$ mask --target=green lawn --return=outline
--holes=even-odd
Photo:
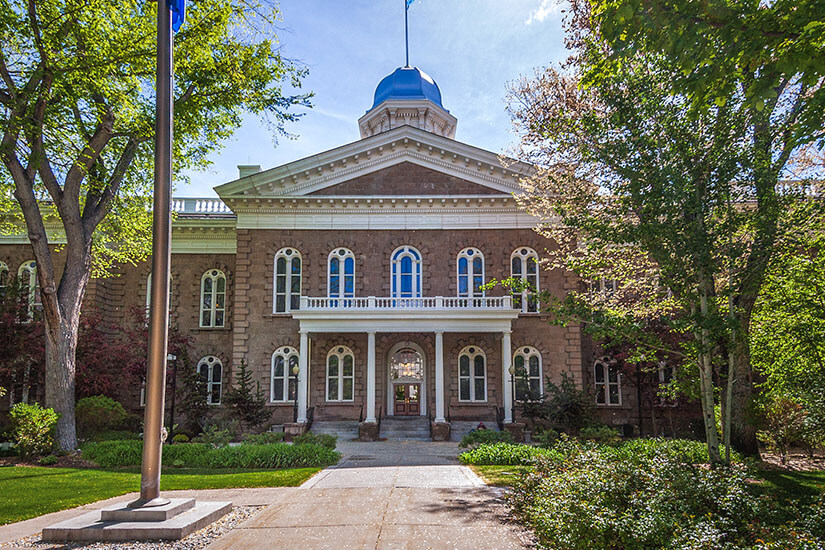
[[[760,470],[759,476],[764,480],[762,484],[768,491],[778,493],[787,498],[798,498],[802,496],[815,496],[825,492],[825,470],[818,470],[805,472],[770,470]]]
[[[506,466],[498,465],[470,465],[470,468],[478,475],[489,485],[504,487],[510,486],[518,473],[524,472],[530,470],[532,466],[514,466],[510,465]]]
[[[139,490],[140,486],[140,472],[135,470],[111,470],[32,467],[1,467],[0,475],[0,525],[11,523]],[[164,471],[161,480],[161,490],[298,486],[317,472],[321,468],[299,468],[282,470],[232,470],[175,469]]]

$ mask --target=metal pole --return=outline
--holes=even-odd
[[[405,67],[409,67],[409,50],[408,27],[408,9],[407,0],[404,0],[405,6],[405,35],[406,57],[406,62]]]
[[[171,395],[169,429],[168,438],[170,442],[174,436],[174,430],[176,391],[177,360],[176,355],[168,355],[166,358],[172,362],[172,377],[170,387]]]
[[[293,396],[294,397],[293,402],[294,403],[293,408],[293,423],[297,423],[298,413],[298,401],[297,397],[298,387],[298,374],[294,374],[295,382],[295,392]]]
[[[169,283],[171,220],[170,214],[171,192],[172,102],[172,42],[171,11],[167,0],[158,0],[157,5],[157,47],[156,126],[154,168],[155,186],[154,190],[152,270],[148,356],[148,369],[146,381],[146,400],[140,498],[129,504],[130,507],[159,506],[170,502],[159,495],[164,408],[168,321],[169,313]]]
[[[511,421],[515,423],[516,421],[516,409],[515,386],[515,376],[513,373],[511,376],[511,397],[512,395],[511,404]]]

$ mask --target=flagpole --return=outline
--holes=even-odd
[[[409,4],[408,0],[403,0],[405,4],[405,34],[406,56],[406,67],[409,67],[409,49],[408,26],[408,12]]]

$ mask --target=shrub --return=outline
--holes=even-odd
[[[802,438],[805,430],[805,423],[806,413],[801,404],[786,396],[772,396],[764,408],[764,429],[757,432],[758,438],[771,450],[780,454],[781,463],[786,464],[788,451],[791,443]]]
[[[255,445],[267,445],[282,442],[284,438],[284,432],[265,432],[260,434],[244,434],[242,442]]]
[[[527,401],[522,404],[522,413],[536,425],[548,424],[554,428],[569,432],[574,432],[591,423],[594,417],[594,398],[586,391],[581,389],[572,376],[562,372],[562,379],[559,385],[554,384],[548,377],[545,387],[545,393],[537,400]]]
[[[563,460],[563,454],[554,449],[545,449],[528,445],[499,442],[490,444],[483,444],[460,454],[459,458],[464,464],[483,465],[529,465],[534,463],[540,458],[545,458],[549,460]]]
[[[122,427],[127,418],[127,413],[121,404],[113,399],[102,395],[79,399],[76,404],[76,420],[78,435],[82,438],[89,438],[99,432],[118,429]]]
[[[594,445],[566,441],[567,455],[563,461],[539,459],[534,469],[521,475],[505,497],[518,518],[534,530],[542,547],[575,550],[603,549],[644,550],[652,548],[686,549],[817,548],[825,541],[825,522],[803,509],[787,514],[766,496],[761,496],[749,483],[750,472],[741,464],[726,468],[711,469],[677,460],[663,452],[654,453],[648,460],[629,459],[617,453],[606,453]],[[802,540],[810,540],[811,546],[802,546]],[[798,544],[786,544],[792,539]]]
[[[42,408],[37,404],[16,403],[9,412],[11,428],[9,435],[15,443],[17,449],[21,456],[26,457],[42,454],[51,450],[54,443],[53,437],[54,431],[59,415],[51,408]]]
[[[547,448],[551,448],[558,442],[559,434],[557,431],[550,429],[544,429],[544,430],[534,433],[532,437],[533,443],[540,447]]]
[[[179,434],[175,434],[171,441],[174,443],[187,443],[191,440],[190,439],[186,434],[180,433]]]
[[[46,466],[55,465],[58,461],[58,457],[54,455],[48,455],[43,457],[37,462],[41,465]]]
[[[612,445],[616,445],[620,443],[622,438],[618,430],[603,425],[601,426],[593,426],[582,428],[579,433],[579,437],[585,440],[592,441],[599,444]]]
[[[319,445],[334,450],[336,447],[337,437],[329,434],[319,434],[311,432],[307,432],[298,436],[297,436],[292,439],[293,444],[298,445],[304,444]]]
[[[615,456],[630,460],[647,460],[659,454],[665,455],[677,461],[690,464],[704,464],[709,462],[706,442],[685,439],[639,438],[626,440],[620,447],[610,450],[603,449],[603,452],[608,452]],[[730,459],[734,462],[741,462],[744,458],[738,453],[732,450]]]
[[[215,425],[210,425],[199,435],[192,440],[193,442],[211,445],[215,447],[223,447],[228,445],[232,439],[232,435],[228,429],[221,429]]]
[[[477,446],[481,444],[500,442],[505,442],[512,443],[513,439],[512,434],[508,431],[500,431],[488,429],[475,429],[464,436],[458,446],[464,448]]]
[[[94,441],[125,440],[136,439],[141,439],[141,435],[137,432],[122,430],[106,430],[94,434],[87,440]]]
[[[200,443],[192,443],[185,445],[165,446],[162,453],[162,462],[164,466],[199,468],[280,468],[303,467],[322,467],[336,464],[340,458],[340,453],[326,447],[309,444],[291,445],[284,443],[268,445],[252,445],[246,444],[216,448],[212,445]],[[83,448],[83,458],[92,461],[102,467],[124,467],[140,465],[142,453],[142,441],[109,441],[105,442],[86,444]]]
[[[248,368],[246,361],[242,360],[234,374],[236,384],[230,387],[223,398],[224,403],[229,409],[231,414],[239,421],[249,426],[256,427],[260,426],[271,418],[271,412],[268,408],[269,399],[258,381],[253,382],[253,373]]]

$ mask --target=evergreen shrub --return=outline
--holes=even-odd
[[[59,416],[53,409],[40,407],[37,403],[30,404],[18,403],[13,406],[9,412],[10,428],[9,435],[14,442],[19,455],[25,458],[50,452],[54,444],[54,433]]]
[[[554,449],[548,449],[521,444],[515,444],[503,442],[482,444],[459,455],[460,461],[466,464],[481,465],[530,465],[540,458],[545,458],[549,460],[563,460],[564,454]]]
[[[242,442],[255,445],[267,445],[282,442],[284,438],[284,432],[265,432],[260,434],[244,434]]]
[[[90,438],[100,432],[120,429],[129,415],[121,404],[113,399],[102,395],[96,395],[78,400],[75,409],[77,430],[80,438],[85,439]]]
[[[292,441],[294,445],[306,444],[319,445],[333,450],[336,448],[337,440],[336,436],[329,434],[319,434],[312,432],[307,432],[293,438]]]
[[[513,443],[513,439],[512,434],[508,431],[500,431],[488,429],[475,429],[464,436],[459,444],[461,448],[474,447],[483,444],[499,442]]]

